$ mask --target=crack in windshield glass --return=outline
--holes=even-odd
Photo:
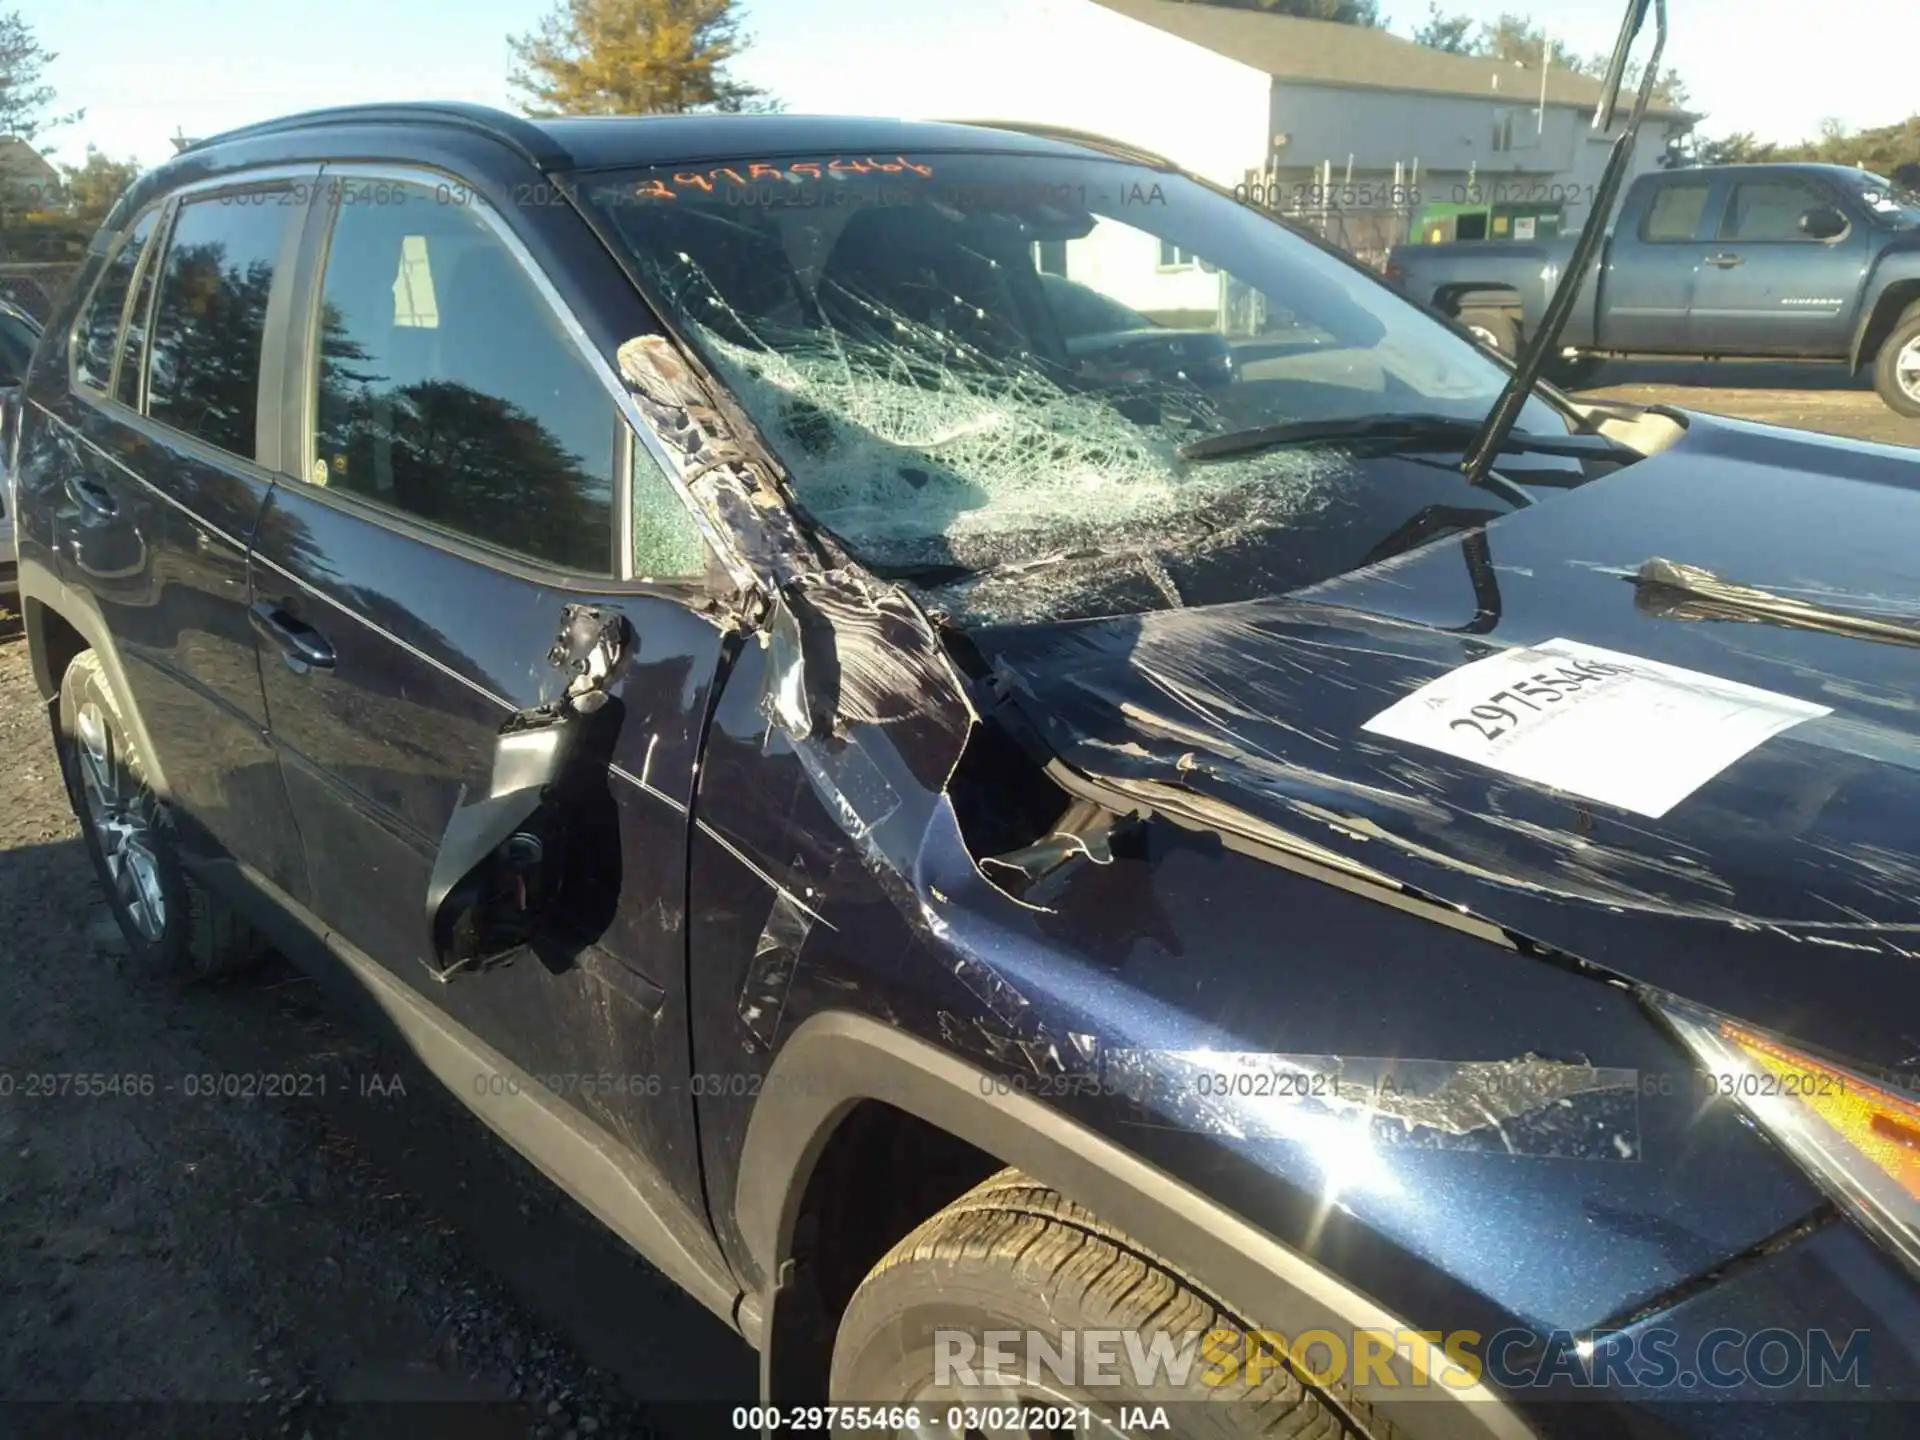
[[[1176,191],[1187,212],[1119,220],[1097,211],[1130,167],[1048,161],[1030,168],[1050,183],[907,185],[854,175],[796,177],[791,166],[740,198],[661,198],[647,182],[602,185],[591,196],[626,240],[642,278],[777,452],[805,516],[879,574],[914,586],[963,624],[1178,607],[1328,578],[1434,498],[1403,479],[1338,444],[1195,458],[1180,453],[1196,441],[1280,421],[1331,421],[1412,412],[1475,423],[1499,388],[1503,372],[1444,327],[1282,229],[1186,181]],[[970,155],[983,175],[1027,175],[1029,162]],[[1544,431],[1566,425],[1544,404],[1534,418]],[[1182,244],[1143,227],[1185,225]]]

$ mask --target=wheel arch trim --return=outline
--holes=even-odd
[[[82,603],[67,586],[37,566],[22,563],[19,573],[19,595],[34,681],[43,701],[51,705],[58,700],[63,674],[52,674],[43,628],[45,615],[54,616],[78,634],[86,649],[97,655],[122,709],[122,719],[129,729],[154,791],[163,797],[170,794],[161,760],[133,696],[120,655],[108,627],[90,604]]]
[[[1920,254],[1901,257],[1911,262],[1889,268],[1871,279],[1851,340],[1849,361],[1851,373],[1858,374],[1876,360],[1880,346],[1897,327],[1908,311],[1920,302]]]
[[[809,1017],[784,1041],[767,1075],[747,1127],[735,1197],[736,1215],[770,1331],[759,1337],[764,1356],[773,1352],[771,1289],[792,1252],[799,1209],[813,1169],[840,1121],[863,1101],[884,1102],[947,1131],[1091,1209],[1257,1324],[1295,1335],[1319,1328],[1346,1336],[1359,1329],[1410,1330],[1414,1328],[1344,1282],[1183,1183],[1038,1100],[982,1082],[988,1073],[935,1045],[868,1016],[838,1010]],[[1434,1377],[1418,1385],[1408,1357],[1397,1353],[1391,1364],[1400,1384],[1356,1387],[1356,1394],[1430,1437],[1522,1437],[1534,1434],[1515,1408],[1480,1382],[1456,1388],[1435,1382],[1444,1363],[1436,1355]]]

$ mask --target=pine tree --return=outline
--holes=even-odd
[[[508,38],[518,64],[509,80],[529,96],[523,107],[533,115],[672,114],[705,111],[740,111],[778,108],[761,90],[731,77],[727,67],[750,43],[740,32],[732,0],[562,0],[533,33]]]
[[[45,112],[55,99],[55,89],[41,82],[43,71],[57,56],[43,48],[18,10],[0,17],[0,136],[10,136],[41,149],[35,142],[45,131],[83,118],[83,110],[60,116],[48,116]]]

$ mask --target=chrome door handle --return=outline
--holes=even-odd
[[[102,485],[70,472],[65,479],[65,489],[69,497],[77,504],[103,517],[113,517],[117,512],[118,506],[113,494]]]
[[[278,647],[290,668],[302,673],[310,669],[332,669],[335,663],[335,652],[319,633],[270,602],[262,601],[250,606],[249,617],[254,629]]]

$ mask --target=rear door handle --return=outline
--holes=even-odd
[[[1707,263],[1718,268],[1726,269],[1741,266],[1745,262],[1740,255],[1726,252],[1721,252],[1707,257]]]
[[[255,630],[278,646],[290,668],[303,673],[308,669],[332,669],[335,663],[335,652],[319,633],[271,602],[261,601],[250,607],[249,616]]]
[[[76,474],[68,473],[65,482],[65,488],[68,495],[75,503],[103,517],[111,517],[117,513],[118,505],[112,493],[103,486]]]

